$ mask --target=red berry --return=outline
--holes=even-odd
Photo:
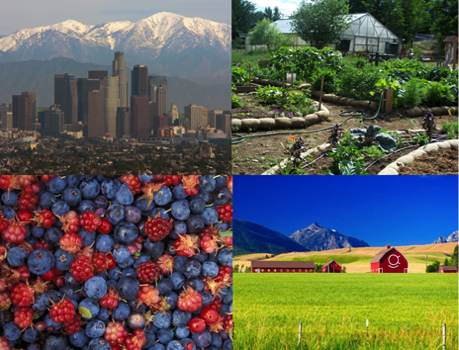
[[[156,263],[157,263],[163,275],[170,273],[172,273],[175,266],[174,261],[174,257],[173,257],[166,253],[165,255],[160,256],[156,259]]]
[[[159,279],[161,275],[161,271],[159,266],[156,263],[152,262],[142,262],[137,269],[137,272],[138,280],[143,283],[147,283],[151,284]]]
[[[46,273],[42,275],[43,279],[48,280],[46,281],[50,281],[54,279],[55,275],[55,273],[53,269],[50,270]]]
[[[45,321],[39,321],[35,324],[35,328],[39,331],[42,332],[42,331],[46,330],[47,326]]]
[[[181,256],[185,256],[189,258],[195,255],[196,255],[196,251],[199,251],[199,248],[198,248],[196,243],[198,238],[193,238],[189,235],[183,234],[179,234],[177,239],[174,243],[173,245],[177,253],[177,255]]]
[[[23,265],[19,267],[15,270],[20,273],[20,279],[24,281],[27,281],[30,277],[30,271],[27,265]]]
[[[27,233],[27,229],[22,223],[18,223],[14,221],[12,221],[8,227],[2,232],[2,238],[3,240],[8,242],[9,243],[18,243],[23,241],[24,240]]]
[[[124,344],[129,334],[128,333],[124,328],[122,324],[118,322],[109,322],[105,330],[105,334],[104,337],[107,342],[112,346],[112,350],[114,345],[119,345]]]
[[[68,321],[64,321],[63,326],[65,332],[69,335],[71,335],[75,333],[80,331],[83,324],[82,320],[81,319],[81,314],[77,313],[76,313],[72,319]]]
[[[49,210],[43,208],[39,211],[35,211],[35,216],[33,219],[37,226],[41,226],[46,229],[48,229],[52,227],[52,226],[57,220],[53,213]]]
[[[29,224],[31,221],[33,216],[31,212],[24,210],[20,210],[17,214],[17,219],[18,217],[19,221],[25,224]]]
[[[179,185],[182,180],[183,176],[181,175],[166,175],[165,178],[166,183],[169,187],[171,185],[175,186]]]
[[[224,240],[224,244],[231,248],[232,248],[233,244],[233,236],[225,236]]]
[[[43,237],[41,240],[35,243],[34,244],[33,246],[34,250],[44,249],[48,250],[52,252],[54,252],[54,247],[47,242]]]
[[[202,231],[199,236],[200,236],[200,240],[199,244],[201,248],[203,248],[204,251],[209,254],[214,252],[215,251],[219,249],[217,241],[216,236],[213,235],[209,233],[204,233],[203,235]]]
[[[223,323],[223,326],[225,330],[229,330],[233,328],[233,315],[228,315],[225,319]]]
[[[196,333],[202,332],[205,329],[206,325],[205,321],[203,319],[199,318],[194,318],[193,320],[192,318],[188,324],[188,328],[189,328],[191,332]]]
[[[20,282],[12,288],[11,295],[12,304],[21,308],[26,308],[33,304],[34,302],[34,294],[32,288],[25,284],[21,282]]]
[[[142,183],[137,175],[125,175],[121,176],[120,181],[127,184],[132,194],[136,195],[137,194],[141,192],[141,185]]]
[[[79,231],[80,227],[80,222],[78,214],[74,211],[70,211],[63,217],[59,219],[62,223],[62,230],[67,233],[69,232],[72,233],[76,233]]]
[[[139,303],[140,304],[144,303],[151,308],[152,307],[160,301],[159,292],[160,291],[151,285],[144,286],[146,285],[140,287],[137,296]]]
[[[69,321],[73,319],[76,313],[74,308],[74,304],[68,299],[63,298],[65,299],[62,300],[58,303],[53,305],[49,312],[49,314],[53,321],[57,323]]]
[[[4,310],[8,310],[9,309],[11,305],[11,301],[10,294],[9,292],[4,291],[0,293],[0,309]]]
[[[72,254],[76,253],[76,252],[80,251],[83,246],[82,239],[82,237],[75,233],[71,232],[66,232],[59,242],[60,246],[60,248]]]
[[[106,256],[103,252],[97,252],[93,253],[91,260],[93,264],[94,268],[97,273],[101,273],[107,270],[108,265],[107,267],[108,262]]]
[[[102,221],[101,220],[94,212],[85,212],[80,215],[80,224],[84,229],[85,230],[91,233],[93,233],[100,226]]]
[[[159,217],[153,218],[149,217],[147,221],[144,225],[144,231],[147,236],[153,241],[158,241],[163,239],[168,236],[173,227],[172,219],[166,219]]]
[[[212,307],[218,311],[221,311],[222,305],[222,299],[219,297],[215,297],[211,304],[208,306]]]
[[[177,302],[177,306],[180,310],[184,311],[193,312],[200,308],[202,305],[202,295],[198,292],[194,290],[191,286],[188,286],[186,290],[181,293],[179,297]]]
[[[60,276],[61,277],[54,278],[53,282],[58,286],[64,286],[65,284],[65,282],[64,277]]]
[[[5,338],[7,337],[1,336],[0,339],[0,349],[3,350],[10,350],[9,341]]]
[[[1,217],[0,218],[0,232],[3,232],[9,225],[7,221]]]
[[[87,256],[83,255],[72,261],[70,269],[70,272],[77,281],[86,281],[93,277],[94,275],[93,267],[90,260]]]
[[[233,216],[233,209],[231,205],[230,204],[226,204],[218,207],[217,210],[219,220],[225,223],[230,222],[232,222]]]
[[[217,322],[219,318],[219,314],[216,309],[210,306],[206,306],[201,312],[201,317],[206,323],[207,324],[213,324]]]
[[[112,227],[111,223],[107,220],[105,219],[101,219],[101,223],[99,227],[97,229],[98,232],[102,234],[107,234],[111,231]]]
[[[32,188],[30,188],[30,193],[27,193],[24,189],[24,191],[20,197],[18,203],[19,201],[19,209],[22,210],[33,211],[39,201],[39,198],[37,194],[33,193]]]
[[[145,338],[144,330],[136,329],[133,336],[127,338],[125,342],[127,350],[141,350],[143,346],[147,341],[146,336]]]
[[[183,185],[182,183],[181,187],[184,188],[186,194],[189,195],[194,195],[198,194],[198,192],[199,176],[193,175],[189,175],[191,176],[184,176],[182,179]]]
[[[34,315],[34,311],[33,309],[29,307],[30,308],[19,308],[14,311],[14,323],[18,325],[21,328],[25,328],[31,325]]]

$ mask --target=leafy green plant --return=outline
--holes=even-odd
[[[235,66],[232,66],[231,76],[232,78],[232,84],[241,85],[247,85],[250,83],[248,71],[247,73],[243,68]]]
[[[326,93],[335,93],[337,90],[339,86],[339,79],[336,74],[336,72],[329,69],[321,69],[314,75],[312,84],[311,86],[313,90],[320,91],[322,75],[324,78],[324,82],[323,91]]]
[[[414,107],[420,105],[425,95],[425,90],[422,84],[422,81],[418,79],[412,79],[404,84],[403,87],[404,92],[403,93],[403,106],[408,107]]]
[[[302,116],[315,113],[317,111],[317,107],[316,105],[312,105],[309,103],[313,101],[309,99],[308,100],[306,105],[290,106],[289,109],[294,116],[298,116],[299,114]]]
[[[309,105],[313,100],[309,99],[307,93],[293,92],[291,88],[284,88],[269,86],[257,88],[257,96],[261,99],[267,104],[278,104],[284,108],[288,106],[295,105],[300,105],[305,106]]]
[[[239,97],[237,97],[232,91],[231,100],[233,110],[235,108],[242,107],[244,104],[240,101]],[[236,90],[233,86],[232,89],[233,91]]]
[[[429,138],[428,134],[424,133],[422,134],[418,134],[414,137],[413,137],[412,141],[420,145],[424,145],[428,143],[429,142]]]
[[[447,139],[456,139],[458,135],[458,123],[457,121],[455,122],[445,122],[441,123],[442,131],[443,132],[447,134]]]
[[[339,86],[336,94],[341,96],[364,100],[368,100],[372,98],[372,93],[375,89],[375,85],[382,77],[382,73],[373,67],[367,66],[361,69],[358,69],[347,64],[341,71],[340,74]]]
[[[350,129],[351,135],[358,138],[359,141],[362,142],[365,147],[368,147],[372,145],[376,145],[381,149],[385,151],[394,151],[397,147],[397,140],[391,135],[385,132],[381,132],[382,128],[371,124],[368,128],[364,129]]]
[[[452,86],[448,85],[443,81],[438,82],[432,82],[427,86],[426,91],[425,100],[428,106],[432,107],[437,106],[448,106],[452,105],[455,100],[455,96],[452,89]]]
[[[354,65],[358,68],[362,68],[367,65],[368,61],[364,58],[363,57],[359,57],[354,61]]]
[[[370,159],[371,160],[375,160],[380,158],[386,155],[386,153],[377,146],[376,145],[372,145],[372,146],[364,148],[363,151],[365,153],[366,157]]]

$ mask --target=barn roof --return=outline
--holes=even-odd
[[[327,267],[333,264],[334,263],[338,264],[335,262],[337,261],[332,260],[328,262],[322,267]]]
[[[445,271],[452,271],[457,272],[458,270],[459,269],[455,266],[439,266]]]
[[[302,269],[306,269],[315,268],[315,265],[313,261],[251,261],[252,268],[279,268],[296,269],[294,268]]]
[[[374,263],[381,262],[389,252],[394,251],[396,251],[401,254],[406,258],[402,253],[395,248],[390,246],[391,245],[387,245],[386,248],[377,253],[370,263]],[[407,260],[408,262],[408,259]]]

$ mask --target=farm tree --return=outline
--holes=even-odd
[[[348,14],[349,8],[348,0],[314,0],[307,2],[303,0],[296,12],[292,13],[292,25],[295,31],[304,41],[309,42],[311,46],[321,49],[327,44],[335,43],[339,41],[339,35],[351,26],[348,22],[350,17]]]
[[[250,34],[250,38],[249,41],[251,45],[266,45],[269,51],[270,50],[278,48],[282,46],[286,46],[291,45],[290,39],[283,34],[278,28],[272,25],[270,19],[264,19],[258,23]]]

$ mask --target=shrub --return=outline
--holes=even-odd
[[[425,101],[427,105],[431,107],[440,106],[447,106],[452,105],[455,100],[455,96],[453,92],[452,87],[443,82],[432,82],[427,86],[426,91]]]
[[[312,88],[313,90],[320,91],[321,83],[321,79],[323,75],[324,77],[324,84],[323,91],[326,93],[335,93],[338,89],[339,85],[339,81],[337,76],[335,72],[328,69],[326,70],[319,70],[315,76],[313,78]]]
[[[406,107],[412,107],[420,105],[425,95],[425,90],[420,80],[416,79],[412,79],[403,85],[404,90],[403,99],[404,103],[402,104]]]

